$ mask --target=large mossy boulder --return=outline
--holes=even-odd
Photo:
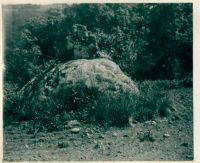
[[[39,78],[35,78],[22,88],[21,93],[23,98],[21,108],[24,115],[42,122],[47,123],[56,121],[65,121],[71,118],[79,118],[79,120],[94,121],[98,120],[103,122],[107,121],[111,122],[118,121],[121,123],[120,118],[128,120],[128,115],[133,106],[134,98],[138,96],[139,91],[135,83],[121,71],[117,64],[105,58],[95,59],[90,60],[82,59],[70,61],[69,62],[57,65],[48,72]]]

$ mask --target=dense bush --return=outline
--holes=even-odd
[[[19,24],[16,19],[10,19],[10,25],[15,24],[16,26],[10,36],[7,32],[5,54],[6,68],[5,77],[6,81],[10,81],[16,83],[21,87],[43,69],[43,65],[50,60],[58,62],[64,62],[73,59],[74,49],[84,56],[82,49],[86,49],[89,44],[83,39],[79,39],[74,35],[73,26],[79,24],[87,28],[87,31],[92,34],[98,45],[98,50],[106,52],[120,67],[125,73],[133,79],[141,80],[148,79],[154,80],[159,79],[182,79],[192,73],[192,4],[82,4],[62,5],[53,6],[46,13],[41,6],[41,16],[37,17],[31,17],[30,13],[28,14],[30,18],[24,17],[19,13],[28,11],[22,6],[13,6],[13,12],[20,17],[20,22],[23,26]],[[34,10],[37,6],[32,6]],[[31,5],[28,6],[31,10]]]

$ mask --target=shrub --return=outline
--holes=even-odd
[[[124,94],[119,97],[108,97],[105,95],[101,95],[97,97],[96,104],[95,113],[94,115],[96,120],[101,123],[107,123],[112,125],[121,126],[128,123],[128,119],[132,110],[134,109],[135,104],[135,100],[136,96],[133,96],[131,97],[125,94]]]
[[[57,130],[62,129],[66,122],[73,119],[77,119],[82,122],[89,123],[102,123],[110,125],[120,126],[127,125],[129,117],[131,117],[138,121],[145,121],[153,118],[158,115],[163,116],[168,116],[169,114],[170,103],[169,99],[163,92],[160,88],[159,84],[156,85],[154,82],[146,81],[137,85],[140,90],[140,95],[129,96],[124,93],[117,97],[109,96],[99,92],[96,88],[89,88],[80,83],[73,87],[62,87],[58,90],[59,94],[56,93],[49,97],[45,96],[39,96],[38,100],[34,100],[34,105],[29,103],[29,112],[26,114],[23,113],[23,108],[19,108],[16,104],[15,114],[13,111],[11,114],[20,118],[17,120],[22,120],[22,117],[27,117],[25,119],[33,120],[32,126],[34,131],[45,127],[49,131]],[[19,98],[17,104],[20,104],[20,96],[15,97]],[[11,106],[7,104],[7,109]]]
[[[141,95],[136,96],[132,96],[132,97],[125,94],[124,94],[117,98],[109,97],[104,96],[106,95],[101,95],[97,97],[95,111],[95,119],[99,122],[104,123],[108,123],[110,124],[119,126],[127,124],[128,122],[129,117],[131,117],[138,121],[145,121],[153,118],[156,116],[168,116],[169,114],[169,108],[171,107],[171,103],[169,99],[160,89],[157,85],[151,82],[147,81],[144,82],[139,84],[140,94]]]
[[[96,89],[94,88],[89,88],[85,87],[80,84],[75,87],[71,88],[73,87],[62,88],[62,90],[58,90],[59,94],[53,95],[49,97],[44,96],[40,96],[36,104],[32,105],[35,106],[31,108],[30,115],[33,119],[34,123],[41,124],[39,125],[43,126],[49,130],[49,131],[61,129],[66,121],[70,120],[71,119],[78,119],[83,122],[87,122],[92,121],[88,118],[94,113],[92,113],[94,109],[93,105],[95,97],[96,97]]]
[[[170,103],[169,97],[164,94],[163,89],[165,89],[166,86],[162,87],[161,81],[160,84],[156,84],[160,81],[155,82],[147,81],[145,81],[137,85],[139,88],[141,93],[137,100],[135,108],[137,113],[132,115],[135,119],[139,121],[143,121],[151,119],[159,115],[164,116],[168,116],[168,110],[171,106],[171,101]]]
[[[17,85],[12,84],[8,83],[5,83],[4,85],[4,89],[3,96],[4,94],[3,101],[4,99],[3,107],[4,105],[3,113],[3,117],[4,125],[9,124],[10,120],[20,120],[20,110],[19,106],[20,98],[21,98],[18,93],[18,89]]]

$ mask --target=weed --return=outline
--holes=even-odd
[[[137,135],[140,141],[147,141],[154,142],[155,140],[155,139],[151,131],[149,130],[145,131],[141,131],[137,133]]]
[[[158,84],[149,81],[145,81],[141,83],[138,86],[140,90],[140,94],[137,98],[137,99],[135,103],[135,111],[132,115],[135,120],[140,121],[145,121],[153,118],[158,115],[164,116],[168,116],[169,114],[168,110],[171,106],[171,103],[168,97],[164,94],[162,89],[159,87],[162,87]]]

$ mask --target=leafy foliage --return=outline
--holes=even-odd
[[[73,25],[78,24],[85,26],[88,32],[92,33],[97,42],[99,50],[108,54],[122,69],[128,75],[134,79],[142,80],[147,79],[178,79],[183,78],[192,73],[192,4],[74,4],[70,6],[66,5],[58,5],[48,10],[41,16],[37,17],[33,17],[27,20],[22,27],[18,27],[14,32],[13,37],[9,36],[6,40],[6,80],[13,81],[21,86],[28,82],[36,74],[43,69],[43,65],[50,60],[61,62],[65,62],[74,58],[74,49],[83,56],[89,51],[80,50],[86,48],[90,45],[82,40],[77,40],[73,32]],[[21,6],[14,6],[16,15],[21,10]],[[11,45],[11,38],[15,45]],[[16,65],[18,68],[17,72],[15,69]],[[17,73],[18,78],[14,78]],[[20,37],[20,41],[16,40]],[[31,7],[36,8],[36,6]],[[21,30],[21,35],[19,34]]]
[[[157,114],[166,116],[168,113],[167,109],[169,104],[167,97],[163,97],[160,91],[163,89],[174,88],[182,86],[192,87],[192,46],[193,40],[192,35],[192,4],[186,3],[182,4],[83,4],[44,6],[22,5],[4,6],[3,11],[7,14],[7,9],[11,9],[11,19],[4,18],[6,32],[5,47],[5,71],[4,75],[5,87],[4,94],[6,99],[4,105],[5,115],[16,114],[24,115],[23,110],[18,110],[15,101],[20,101],[17,91],[21,88],[35,76],[41,76],[53,65],[62,62],[66,62],[73,59],[102,57],[98,52],[102,52],[118,64],[123,71],[134,80],[159,80],[156,82],[145,81],[139,84],[140,89],[142,93],[137,99],[125,96],[121,99],[116,99],[108,98],[113,101],[106,101],[107,97],[101,96],[91,93],[91,91],[96,91],[77,87],[77,90],[65,90],[71,95],[61,96],[66,98],[71,97],[76,102],[68,100],[72,106],[68,106],[63,99],[58,99],[54,97],[43,102],[43,105],[36,108],[32,108],[31,117],[35,117],[35,123],[40,119],[40,123],[45,124],[47,128],[56,128],[66,117],[65,112],[71,112],[65,109],[73,107],[80,111],[80,114],[76,114],[76,117],[84,121],[86,117],[90,117],[90,121],[94,118],[89,115],[95,115],[95,119],[117,124],[121,124],[126,123],[130,114],[134,116],[135,119],[143,121],[153,117]],[[73,30],[78,26],[85,30]],[[80,88],[86,94],[81,94]],[[10,88],[14,85],[15,89]]]

